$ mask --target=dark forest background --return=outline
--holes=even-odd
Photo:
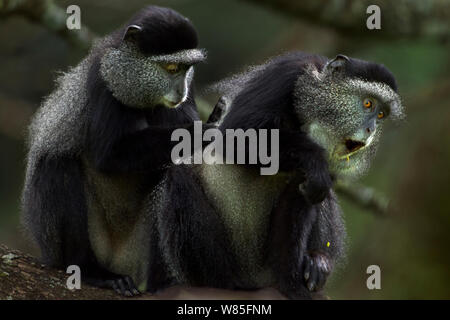
[[[400,126],[386,128],[379,152],[370,172],[351,197],[343,187],[341,201],[348,232],[348,255],[345,263],[328,283],[328,296],[337,299],[413,299],[450,298],[450,170],[450,26],[450,3],[446,1],[337,1],[303,1],[173,0],[148,2],[140,0],[78,1],[51,1],[64,10],[70,3],[81,6],[82,31],[102,36],[114,30],[144,5],[153,4],[171,7],[190,18],[198,30],[201,47],[208,49],[209,62],[196,68],[196,81],[201,109],[205,112],[214,104],[213,97],[200,95],[205,86],[242,69],[246,65],[262,62],[271,56],[290,50],[301,50],[333,57],[339,53],[384,64],[395,74],[407,113],[407,121]],[[20,196],[24,177],[26,128],[32,115],[44,97],[52,91],[57,73],[77,64],[85,55],[88,36],[74,41],[73,35],[54,31],[58,28],[28,7],[14,7],[15,2],[34,2],[23,0],[0,0],[0,242],[14,248],[37,254],[36,250],[26,240],[20,226]],[[366,28],[366,7],[374,3],[380,5],[382,16],[382,30],[371,31]],[[368,290],[366,286],[366,268],[373,264],[380,265],[382,274],[381,290]],[[391,205],[384,210],[384,199],[389,199]],[[365,203],[366,196],[373,200]]]

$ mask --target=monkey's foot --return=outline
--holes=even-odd
[[[311,253],[304,256],[304,278],[307,289],[312,292],[322,289],[330,272],[331,272],[332,266],[330,259],[326,255],[318,253]]]
[[[103,288],[109,288],[115,290],[118,294],[129,297],[140,295],[139,291],[136,287],[132,279],[128,276],[119,276],[118,274],[117,278],[109,280],[95,279],[88,279],[85,281],[89,284]]]

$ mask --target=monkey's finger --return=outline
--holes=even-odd
[[[327,275],[324,270],[322,266],[320,266],[316,269],[318,269],[317,275],[317,279],[315,287],[316,287],[316,290],[318,290],[322,289],[325,284],[327,277]]]
[[[114,282],[113,279],[110,284],[114,291],[119,294],[122,295],[122,293],[119,288],[115,280]]]
[[[310,277],[311,267],[311,260],[309,256],[310,255],[306,255],[305,257],[304,266],[304,277],[306,284]]]
[[[129,297],[132,296],[132,293],[126,288],[124,280],[120,278],[116,281],[118,286],[120,290],[122,295]]]
[[[319,290],[323,288],[325,284],[327,277],[327,275],[323,272],[318,272],[316,287],[316,290]]]
[[[136,287],[133,281],[130,277],[126,276],[125,279],[126,282],[128,286],[128,288],[133,295],[139,295],[140,293],[136,288]]]
[[[217,103],[209,117],[206,123],[214,123],[218,121],[222,116],[226,109],[226,101],[224,97],[222,97],[224,96],[220,97]]]
[[[307,286],[309,291],[315,291],[317,285],[318,277],[318,270],[317,266],[314,261],[314,259],[311,259],[311,266],[310,277],[308,281]]]

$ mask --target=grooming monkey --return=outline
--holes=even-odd
[[[397,119],[404,116],[394,77],[384,66],[339,55],[335,59],[295,52],[276,57],[244,74],[232,77],[218,85],[226,92],[211,116],[225,136],[227,129],[279,129],[279,154],[280,172],[271,176],[261,176],[258,168],[265,165],[216,164],[184,165],[172,167],[166,172],[165,179],[154,192],[154,202],[159,204],[151,215],[157,217],[160,245],[169,273],[177,282],[195,286],[205,286],[233,289],[255,289],[269,286],[274,287],[290,299],[308,299],[322,296],[322,290],[327,278],[344,252],[345,230],[336,196],[332,189],[332,176],[346,176],[357,177],[366,171],[378,145],[382,127],[387,118]],[[211,156],[208,163],[225,156],[219,153]]]
[[[44,102],[32,120],[29,136],[29,149],[23,200],[23,222],[40,248],[45,263],[58,267],[80,265],[83,280],[94,285],[113,288],[123,295],[132,296],[148,289],[148,270],[156,274],[159,267],[158,253],[149,240],[150,225],[143,207],[147,196],[160,180],[167,166],[171,163],[170,154],[172,146],[170,139],[173,128],[188,126],[198,117],[192,89],[195,64],[205,59],[204,51],[197,49],[197,34],[190,21],[173,10],[149,5],[136,14],[125,26],[97,42],[87,57],[77,66],[59,78],[56,89]]]

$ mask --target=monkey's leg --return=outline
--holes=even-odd
[[[272,210],[269,236],[268,241],[267,260],[276,278],[276,284],[281,293],[291,299],[311,299],[314,297],[307,288],[303,279],[304,267],[303,261],[307,248],[308,241],[312,226],[316,218],[316,211],[302,195],[298,193],[298,184],[301,178],[298,178],[293,180],[285,190],[281,196],[276,207]]]
[[[168,267],[164,260],[164,256],[161,250],[158,231],[156,225],[156,217],[152,216],[150,225],[151,224],[153,232],[151,232],[149,242],[150,240],[150,252],[149,259],[148,272],[147,291],[152,294],[159,290],[163,289],[176,284],[176,280],[171,275]]]
[[[168,173],[164,188],[164,208],[158,212],[158,224],[161,247],[167,264],[176,276],[178,282],[198,286],[207,286],[231,289],[237,287],[238,271],[238,264],[231,247],[231,242],[216,209],[210,205],[200,183],[191,168],[181,165],[170,169]]]
[[[83,281],[99,286],[107,286],[113,288],[115,284],[112,280],[124,278],[106,270],[99,265],[92,250],[89,239],[87,217],[87,208],[84,190],[84,176],[80,161],[74,158],[61,156],[57,158],[43,157],[38,163],[35,169],[27,180],[24,196],[24,222],[40,248],[44,262],[54,267],[65,268],[70,265],[76,265],[80,267]],[[117,283],[118,288],[122,288],[121,283]],[[127,280],[125,288],[129,287]]]
[[[45,263],[57,267],[62,267],[89,259],[89,240],[87,232],[87,210],[83,184],[83,174],[79,160],[68,157],[60,156],[58,157],[44,157],[39,160],[33,171],[27,179],[24,196],[24,222],[39,246]]]

